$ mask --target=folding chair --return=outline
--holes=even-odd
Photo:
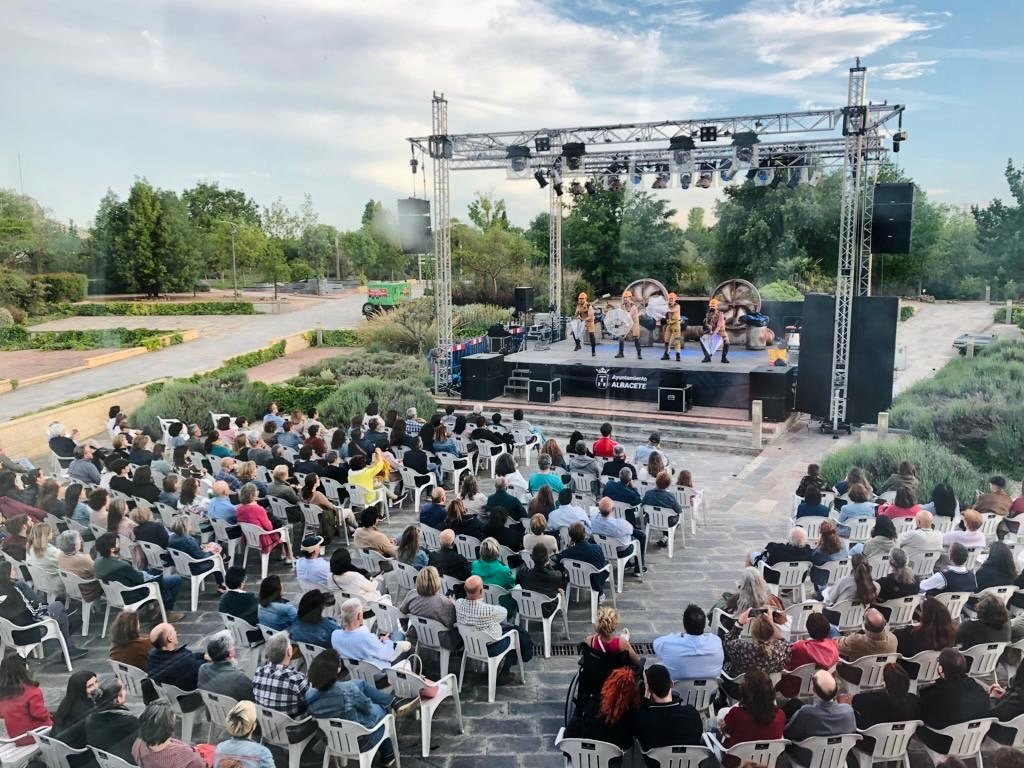
[[[107,603],[101,635],[104,638],[107,629],[111,608],[115,608],[122,611],[129,610],[137,612],[140,607],[149,601],[155,601],[161,614],[162,620],[166,623],[167,619],[158,584],[154,581],[150,581],[138,586],[126,586],[116,582],[99,580]],[[124,598],[127,593],[144,591],[146,594],[139,599],[128,601]]]
[[[34,653],[37,658],[43,658],[43,645],[46,641],[53,640],[57,641],[60,645],[68,672],[73,670],[68,649],[66,642],[55,619],[50,617],[25,625],[15,625],[7,619],[0,617],[0,647],[9,650],[15,650],[23,659]],[[37,640],[19,644],[14,638],[15,631],[20,635],[34,629],[42,630],[43,634]]]
[[[610,768],[613,764],[618,765],[624,756],[625,752],[614,744],[590,739],[570,738],[565,738],[564,734],[565,728],[561,727],[556,737],[555,747],[561,751],[565,758],[567,768]]]

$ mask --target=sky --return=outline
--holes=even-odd
[[[935,200],[963,206],[1006,196],[1003,172],[1008,157],[1024,161],[1017,134],[1024,114],[1024,1],[1004,0],[567,0],[99,0],[11,0],[0,15],[0,104],[0,188],[23,188],[60,219],[88,223],[108,187],[124,198],[136,176],[178,192],[204,179],[243,190],[263,206],[279,198],[295,209],[309,192],[322,222],[356,228],[366,199],[379,199],[390,208],[413,190],[406,137],[430,134],[430,96],[435,89],[447,95],[450,133],[725,116],[844,105],[847,71],[858,54],[868,67],[868,98],[908,105],[903,126],[910,136],[896,159]],[[462,216],[476,191],[506,199],[512,222],[524,226],[548,205],[534,181],[507,181],[501,171],[453,173],[452,216]],[[712,207],[721,189],[662,192],[683,215],[690,206]],[[414,179],[421,196],[423,173]]]

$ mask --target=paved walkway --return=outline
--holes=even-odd
[[[286,356],[249,369],[248,373],[250,381],[261,381],[269,384],[281,382],[296,376],[301,368],[331,357],[352,354],[360,350],[356,348],[318,347],[311,347]]]
[[[87,358],[114,351],[114,349],[95,349],[93,350],[21,350],[0,352],[0,378],[24,381],[28,378],[69,369],[84,365]]]

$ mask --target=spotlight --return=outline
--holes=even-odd
[[[534,139],[535,150],[539,153],[549,152],[551,148],[551,139],[547,136],[539,136]]]
[[[553,188],[557,196],[560,197],[563,195],[563,184],[559,181],[554,183]]]
[[[538,184],[541,189],[545,188],[548,184],[543,172],[538,170],[534,173],[534,177]]]
[[[570,193],[575,196],[582,195],[583,193],[583,185],[575,179],[570,185]]]
[[[791,189],[795,189],[801,182],[801,178],[803,169],[800,167],[793,167],[789,169],[789,179],[786,186]]]
[[[706,189],[711,187],[713,183],[714,173],[714,164],[705,162],[700,164],[700,173],[697,182],[697,186]]]
[[[670,178],[668,174],[663,173],[658,175],[652,185],[652,189],[667,189]]]
[[[692,180],[692,175],[689,173],[681,173],[680,176],[680,185],[683,190],[687,189],[691,186]]]
[[[440,135],[438,136],[431,136],[428,143],[428,154],[434,159],[451,159],[453,156],[453,142],[447,135]]]
[[[581,142],[571,142],[563,145],[562,151],[562,155],[565,159],[567,167],[571,170],[577,170],[581,167],[582,159],[586,152],[585,144]]]
[[[692,157],[691,153],[695,146],[693,139],[687,136],[675,136],[670,138],[669,150],[670,150],[673,162],[677,165],[684,165],[689,163]]]
[[[719,163],[720,176],[722,181],[726,183],[730,182],[736,174],[736,170],[733,167],[733,161],[727,158]]]
[[[588,181],[584,183],[584,188],[587,194],[592,195],[596,193],[596,188],[592,181]]]
[[[769,183],[769,187],[776,190],[783,180],[784,168],[774,168],[772,179]]]
[[[808,170],[806,183],[812,187],[816,187],[819,182],[821,177],[821,171],[817,168],[809,168]]]
[[[859,105],[861,106],[848,106],[843,108],[843,124],[842,135],[846,136],[851,135],[862,135],[865,133],[867,121],[867,106]]]
[[[754,182],[755,186],[767,186],[773,181],[775,172],[769,165],[768,161],[762,161],[761,166],[755,171]]]
[[[747,167],[754,162],[756,146],[760,141],[755,132],[739,132],[734,135],[732,143],[734,148],[734,155],[737,163],[743,167]]]
[[[642,185],[642,173],[638,171],[634,171],[630,176],[630,181],[633,186],[638,186]]]
[[[531,152],[529,147],[522,145],[514,145],[507,148],[507,162],[506,167],[507,177],[511,179],[521,178],[525,178],[529,172]]]
[[[902,142],[908,140],[908,135],[907,131],[901,130],[893,134],[893,152],[897,154],[900,150]]]
[[[718,135],[717,126],[701,126],[699,133],[699,138],[701,142],[713,142],[717,141]]]

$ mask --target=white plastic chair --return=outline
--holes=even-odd
[[[460,487],[460,479],[463,473],[469,472],[469,459],[465,458],[457,457],[453,454],[443,451],[436,454],[442,471],[442,479],[447,475],[451,477],[452,487],[456,492]]]
[[[342,656],[342,661],[349,674],[350,678],[360,680],[376,687],[378,679],[383,677],[383,666],[378,666],[378,664],[367,660],[349,658]]]
[[[415,566],[395,559],[390,561],[392,566],[392,573],[396,579],[399,589],[404,592],[408,592],[415,589],[415,581],[419,571]]]
[[[288,753],[288,768],[300,768],[301,758],[304,749],[316,735],[315,731],[310,733],[307,737],[296,743],[290,743],[287,729],[292,726],[300,725],[310,720],[309,716],[295,719],[284,713],[257,705],[257,719],[264,743],[271,744]],[[328,764],[326,754],[324,764]]]
[[[467,560],[472,561],[478,559],[481,540],[475,537],[463,534],[458,534],[455,539],[455,549]]]
[[[318,725],[327,738],[327,744],[324,760],[324,768],[330,768],[330,764],[336,758],[340,758],[345,765],[349,759],[357,759],[360,768],[370,768],[376,754],[382,746],[386,738],[390,738],[394,751],[396,768],[400,766],[399,748],[394,718],[394,714],[386,714],[379,723],[372,728],[366,728],[355,722],[334,718],[317,720]],[[383,725],[386,735],[364,752],[360,750],[359,738],[372,734]],[[298,764],[289,767],[298,768]]]
[[[868,559],[867,562],[871,569],[871,576],[876,581],[889,574],[891,570],[889,554],[882,554]]]
[[[245,549],[243,557],[243,569],[247,567],[249,551],[255,549],[260,554],[261,564],[261,579],[266,579],[269,566],[269,552],[265,553],[261,551],[260,536],[278,533],[281,537],[281,541],[275,546],[281,546],[290,541],[288,527],[284,526],[268,531],[255,524],[239,523],[245,543]]]
[[[194,613],[198,608],[199,594],[206,579],[218,573],[224,576],[224,563],[222,558],[216,555],[212,557],[199,559],[193,558],[183,551],[172,548],[168,551],[177,572],[182,578],[188,580],[191,586],[191,609]],[[211,562],[213,567],[199,574],[193,573],[191,566]]]
[[[981,753],[982,745],[992,725],[997,722],[997,718],[981,718],[939,729],[935,729],[922,725],[919,730],[948,737],[951,741],[949,748],[945,753],[937,752],[922,742],[925,749],[932,761],[933,765],[938,765],[944,758],[953,757],[965,761],[974,759],[978,768],[983,766]]]
[[[706,747],[687,745],[675,745],[655,748],[642,752],[642,754],[647,761],[655,763],[659,768],[699,768],[702,762],[713,757],[713,752]]]
[[[495,700],[495,693],[498,671],[504,658],[510,653],[515,654],[521,679],[525,684],[525,670],[519,645],[518,633],[514,630],[509,630],[496,640],[474,629],[456,624],[458,630],[464,642],[464,650],[458,678],[460,692],[463,681],[466,664],[469,659],[480,662],[486,666],[488,679],[488,702],[492,704]],[[509,639],[508,647],[495,656],[490,656],[487,649],[488,644],[500,641],[503,637]]]
[[[825,562],[824,564],[815,567],[828,573],[828,578],[825,587],[833,586],[840,580],[850,574],[852,570],[849,559],[842,559]]]
[[[1019,591],[1016,586],[1010,585],[1008,586],[995,586],[982,589],[973,596],[979,600],[984,597],[989,595],[994,596],[1001,600],[1005,607],[1011,598]]]
[[[225,695],[213,693],[202,689],[197,689],[203,701],[209,720],[207,743],[214,743],[213,736],[215,729],[223,730],[229,713],[238,702],[234,699]]]
[[[495,606],[501,606],[501,599],[509,595],[509,590],[497,585],[483,583],[483,598],[486,603]]]
[[[441,548],[439,538],[441,531],[426,525],[423,523],[419,523],[419,527],[423,544],[429,551],[434,551]]]
[[[65,592],[65,588],[58,574],[51,574],[35,565],[26,564],[34,590],[44,594],[45,602],[52,602]]]
[[[565,637],[569,639],[566,598],[564,593],[549,597],[538,592],[520,589],[512,589],[510,593],[517,606],[519,622],[528,630],[530,621],[538,621],[542,623],[544,643],[544,653],[546,659],[551,657],[551,642],[552,626],[556,617],[561,613]],[[555,605],[555,609],[548,617],[543,614],[543,606]]]
[[[101,637],[104,638],[108,625],[111,608],[115,608],[122,611],[129,610],[137,612],[140,607],[150,601],[156,602],[162,617],[162,621],[166,623],[167,619],[158,584],[154,581],[150,581],[138,586],[128,586],[115,582],[100,580],[100,584],[107,604],[105,612]],[[146,593],[142,598],[129,602],[125,600],[125,594],[138,591],[145,591]]]
[[[991,543],[995,541],[997,537],[997,529],[1000,522],[1005,518],[993,512],[984,512],[982,515],[983,522],[980,530],[985,534],[987,543]]]
[[[933,574],[935,565],[942,551],[926,551],[924,552],[914,552],[908,559],[908,566],[914,574],[919,577],[925,578]]]
[[[166,549],[154,543],[145,541],[138,541],[134,544],[138,546],[145,556],[148,568],[156,569],[162,572],[167,566],[162,556],[169,554]]]
[[[879,607],[883,607],[888,608],[891,612],[888,619],[888,624],[891,629],[907,626],[912,623],[913,615],[923,597],[919,594],[894,598],[880,604]]]
[[[969,592],[942,592],[933,597],[947,608],[954,623],[959,621],[962,611],[968,600],[973,594]]]
[[[229,534],[229,529],[237,527],[224,520],[207,518],[213,527],[215,540],[227,549],[230,562],[234,561],[235,555],[240,538],[236,536],[233,539]]]
[[[718,687],[718,681],[714,679],[687,679],[674,682],[674,688],[679,694],[683,704],[693,706],[701,715],[703,719],[712,715],[714,710],[714,696]]]
[[[900,653],[894,653],[885,655],[867,656],[849,662],[840,660],[838,667],[839,675],[843,678],[850,693],[854,694],[867,690],[874,690],[884,687],[883,672],[885,666],[890,663],[896,663],[900,658]],[[843,673],[850,668],[858,669],[861,673],[859,681],[854,683]]]
[[[421,498],[424,491],[431,493],[435,482],[435,477],[429,473],[425,474],[420,474],[408,467],[400,467],[399,472],[402,479],[404,495],[402,500],[402,504],[409,497],[413,502],[413,512],[418,511],[421,504]]]
[[[763,561],[758,563],[758,567],[772,592],[777,595],[787,592],[794,592],[793,600],[796,599],[796,590],[800,591],[800,602],[806,601],[806,582],[811,566],[810,561],[779,562],[773,565],[768,565]],[[769,579],[766,572],[772,572],[777,575]]]
[[[90,747],[99,768],[135,768],[134,765],[113,754],[95,747]]]
[[[691,527],[691,533],[696,535],[698,520],[702,526],[707,524],[707,502],[704,489],[697,489],[684,486],[676,486],[676,495],[684,509],[690,511]]]
[[[379,575],[382,571],[382,564],[386,562],[391,562],[393,558],[388,558],[376,550],[368,548],[361,548],[356,551],[364,569],[372,576]]]
[[[97,598],[91,602],[84,598],[81,591],[81,586],[89,584],[100,584],[97,580],[83,579],[72,573],[60,570],[58,574],[64,586],[67,600],[78,600],[81,604],[82,637],[88,637],[91,619],[92,606],[104,598]]]
[[[34,756],[45,764],[47,768],[71,768],[70,757],[91,754],[88,747],[77,749],[73,748],[50,735],[51,727],[45,727],[28,732],[32,737],[39,752]],[[30,747],[18,747],[14,743],[14,739],[0,741],[0,764],[5,766],[23,765],[17,754],[7,748],[6,741],[10,741],[12,747],[26,751]],[[34,755],[29,754],[25,762]]]
[[[421,724],[421,755],[425,758],[429,757],[431,742],[432,722],[435,712],[445,700],[450,698],[454,705],[458,732],[463,733],[464,729],[459,691],[456,676],[449,673],[436,682],[437,692],[434,697],[426,699],[420,697],[420,691],[430,685],[424,678],[407,670],[391,667],[386,670],[387,677],[395,696],[400,700],[410,699],[418,702],[418,714]],[[449,726],[447,720],[444,726]]]
[[[487,464],[490,468],[490,475],[492,480],[494,479],[496,462],[497,457],[506,452],[504,443],[499,445],[485,439],[478,439],[474,441],[478,447],[477,458],[477,471],[479,471],[481,465]]]
[[[825,517],[817,516],[804,516],[806,517],[797,518],[791,521],[791,526],[798,526],[805,530],[808,540],[815,541],[819,538],[821,523],[829,518]]]
[[[900,517],[891,518],[898,537],[904,533],[915,529],[916,525],[916,518],[913,516],[904,516]]]
[[[782,673],[782,680],[789,678],[799,680],[799,688],[792,698],[796,698],[804,700],[812,698],[814,694],[813,689],[813,676],[819,669],[817,665],[813,663],[809,663],[798,667],[792,670],[787,670]]]
[[[865,516],[861,517],[854,517],[841,524],[845,526],[849,529],[849,533],[847,537],[850,542],[867,542],[871,537],[871,532],[874,526],[875,520],[874,516]]]
[[[438,652],[440,661],[440,677],[448,674],[450,664],[451,650],[444,647],[441,638],[442,633],[450,631],[435,619],[412,615],[408,615],[408,628],[415,631],[416,640],[414,651],[418,655],[421,647]]]
[[[625,754],[623,750],[614,744],[590,739],[565,738],[564,734],[565,728],[561,727],[556,737],[555,747],[561,751],[565,758],[567,768],[608,768],[613,761],[621,761]]]
[[[236,648],[248,651],[244,665],[244,669],[251,677],[258,665],[261,652],[261,648],[264,643],[264,639],[255,640],[251,639],[250,633],[255,633],[260,631],[258,626],[254,626],[243,619],[226,613],[219,613],[224,626],[231,634]]]
[[[908,749],[911,740],[922,721],[914,720],[901,722],[881,723],[865,729],[857,729],[861,736],[873,739],[874,745],[870,753],[862,749],[859,743],[852,753],[858,762],[859,768],[870,768],[874,763],[901,762],[905,768],[910,768]]]
[[[997,643],[984,643],[973,646],[962,651],[963,656],[968,660],[968,675],[974,679],[992,677],[994,682],[997,682],[996,675],[996,668],[1000,659],[1008,644],[1004,642]]]
[[[911,662],[917,666],[916,674],[910,675],[910,693],[916,693],[919,688],[935,682],[939,679],[939,659],[940,651],[932,650],[927,650],[906,658],[905,662]],[[912,670],[907,670],[909,674]]]
[[[391,602],[370,600],[367,605],[373,612],[376,621],[374,631],[378,633],[391,633],[397,630],[404,631],[403,621],[408,617],[400,609]]]
[[[856,733],[830,736],[818,736],[792,742],[793,746],[810,751],[810,760],[806,763],[798,760],[792,750],[787,753],[792,763],[803,768],[845,768],[847,756],[861,738]]]
[[[790,619],[790,635],[793,640],[800,639],[808,634],[806,627],[808,617],[813,613],[821,613],[825,605],[818,601],[811,600],[793,604],[786,609],[786,613]]]
[[[148,679],[147,673],[143,670],[125,663],[110,660],[110,664],[114,677],[118,679],[125,689],[127,696],[132,699],[138,698],[139,702],[143,700],[145,694],[143,684],[144,681]]]
[[[673,559],[675,534],[683,522],[683,515],[676,513],[673,509],[651,505],[643,505],[642,509],[649,519],[649,529],[665,533],[668,541],[667,548],[668,559]],[[685,548],[685,525],[681,530],[682,537],[679,545]],[[669,525],[669,519],[674,516],[678,518],[674,525]]]
[[[997,723],[1000,729],[1005,729],[1010,731],[1009,740],[1002,737],[998,738],[992,734],[991,729],[988,737],[991,742],[1000,746],[1009,746],[1019,750],[1024,748],[1024,713],[1010,720]]]
[[[785,739],[743,742],[726,749],[712,733],[704,733],[704,742],[714,753],[720,763],[724,756],[728,755],[739,761],[740,765],[749,761],[764,768],[774,768],[779,757],[783,753],[790,742]]]
[[[599,545],[606,560],[613,570],[613,576],[616,580],[615,585],[618,593],[622,593],[624,584],[624,576],[627,565],[632,562],[639,566],[641,561],[640,552],[640,542],[634,539],[630,540],[629,553],[625,555],[618,555],[619,546],[618,541],[599,534],[593,534],[594,541]],[[644,581],[642,570],[639,576],[640,582]]]
[[[15,625],[7,619],[0,617],[0,646],[6,650],[15,650],[22,658],[26,658],[34,652],[37,658],[43,658],[43,644],[49,640],[56,640],[60,645],[68,672],[73,670],[66,642],[55,619],[50,617],[25,625]],[[37,641],[21,644],[17,643],[14,638],[14,632],[22,633],[35,629],[43,629],[43,634]]]
[[[186,712],[182,709],[181,702],[182,698],[190,695],[195,692],[185,691],[178,687],[167,683],[160,683],[150,680],[159,696],[168,703],[171,710],[175,717],[181,721],[181,727],[182,741],[187,744],[192,744],[192,732],[195,724],[207,716],[205,707],[201,706],[190,712]]]
[[[827,607],[830,611],[838,612],[839,616],[836,622],[837,627],[842,634],[859,630],[863,622],[863,616],[869,606],[856,601],[844,600]]]
[[[594,589],[591,582],[592,575],[603,571],[611,575],[611,566],[607,564],[601,568],[597,568],[591,564],[567,558],[561,561],[569,579],[568,589],[571,596],[573,589],[579,594],[586,592],[590,594],[590,608],[591,624],[596,620],[600,591]],[[615,605],[615,594],[614,583],[609,593],[611,593],[613,605]]]

